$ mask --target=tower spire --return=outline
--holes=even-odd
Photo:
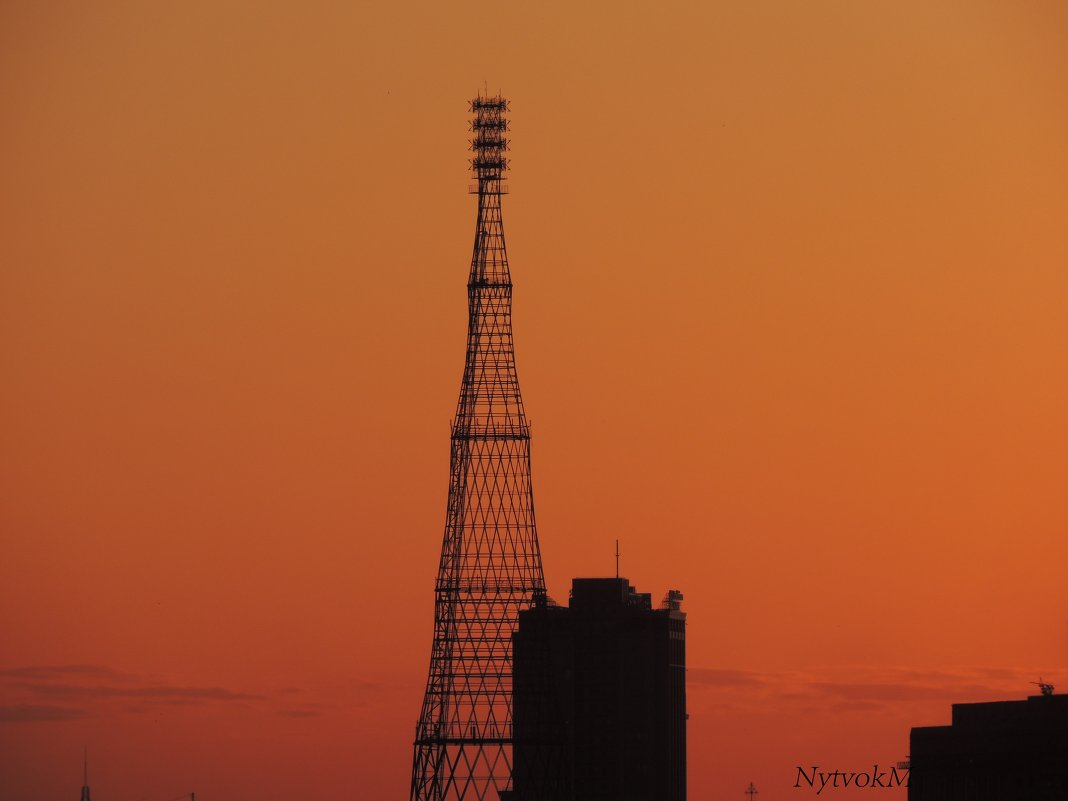
[[[88,780],[88,769],[87,746],[83,746],[83,785],[81,791],[81,801],[91,801],[90,796],[90,790]]]
[[[546,593],[535,522],[530,473],[530,432],[516,374],[511,322],[512,285],[504,239],[500,197],[508,191],[501,177],[508,168],[508,100],[485,93],[471,100],[471,169],[477,181],[471,188],[478,201],[474,245],[467,289],[469,316],[464,372],[451,435],[450,479],[444,536],[435,589],[434,631],[428,680],[414,745],[410,801],[495,801],[510,783],[512,735],[512,635],[520,612]]]

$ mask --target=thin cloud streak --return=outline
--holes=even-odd
[[[285,717],[296,718],[303,718],[318,717],[322,715],[322,711],[311,709],[287,709],[283,710],[279,710],[279,714]]]
[[[195,706],[257,702],[267,701],[269,696],[217,686],[201,686],[167,683],[154,676],[140,676],[100,665],[89,664],[14,666],[0,669],[0,722],[13,723],[68,720],[104,714],[139,714],[164,706]]]
[[[59,684],[40,684],[24,683],[17,686],[39,696],[76,699],[119,698],[154,699],[164,701],[237,701],[262,700],[265,696],[254,694],[237,692],[218,687],[161,686],[132,687],[90,686]]]
[[[19,704],[8,706],[0,706],[0,724],[7,723],[62,722],[87,717],[87,712],[76,708],[45,705]]]
[[[31,679],[48,679],[65,676],[77,675],[118,678],[130,678],[130,675],[104,666],[88,664],[70,664],[66,665],[38,665],[7,668],[0,669],[0,677]]]
[[[767,684],[764,675],[750,671],[735,669],[701,668],[690,668],[687,672],[687,680],[690,685],[696,685],[717,687],[736,686],[758,686]]]
[[[982,666],[959,666],[936,670],[891,666],[826,666],[797,671],[756,671],[747,669],[695,667],[687,671],[688,686],[695,699],[718,706],[726,704],[732,708],[753,703],[764,704],[773,699],[778,704],[799,705],[807,709],[829,709],[842,712],[871,711],[905,703],[921,703],[942,702],[946,704],[1019,697],[1028,691],[1028,669]],[[738,688],[745,688],[744,696],[737,692]]]

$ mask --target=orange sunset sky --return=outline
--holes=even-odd
[[[386,3],[250,0],[48,2],[6,0],[0,6],[0,784],[4,801],[75,799],[86,745],[96,801],[166,801],[192,789],[202,801],[405,801],[430,645],[434,578],[445,517],[449,427],[462,370],[475,200],[467,194],[467,101],[484,83],[512,99],[512,170],[504,214],[514,280],[517,365],[533,430],[533,480],[549,593],[565,599],[571,576],[611,574],[614,538],[622,540],[622,572],[646,593],[682,588],[688,617],[690,799],[738,799],[753,780],[765,801],[812,796],[793,787],[797,764],[856,770],[905,758],[910,726],[948,723],[951,702],[1024,698],[1041,675],[1068,690],[1068,370],[1068,5],[1060,0],[769,0],[639,3]]]

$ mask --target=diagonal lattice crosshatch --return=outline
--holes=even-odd
[[[434,631],[428,680],[416,733],[410,801],[495,801],[511,780],[512,732],[512,635],[520,612],[546,593],[535,523],[530,473],[530,428],[524,412],[515,366],[511,324],[512,288],[503,232],[500,197],[507,191],[501,177],[507,168],[508,102],[500,96],[480,96],[471,101],[472,169],[477,178],[478,214],[468,290],[469,323],[463,380],[451,434],[450,477],[444,538],[435,589]]]

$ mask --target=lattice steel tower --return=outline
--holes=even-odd
[[[471,167],[477,179],[478,212],[468,289],[469,319],[465,367],[451,438],[450,480],[444,537],[435,590],[434,634],[427,685],[414,746],[410,801],[493,801],[510,782],[512,733],[512,636],[518,613],[546,592],[535,523],[530,474],[530,427],[524,412],[515,366],[511,322],[512,289],[501,217],[502,175],[508,168],[508,102],[500,96],[479,96],[471,101]]]

